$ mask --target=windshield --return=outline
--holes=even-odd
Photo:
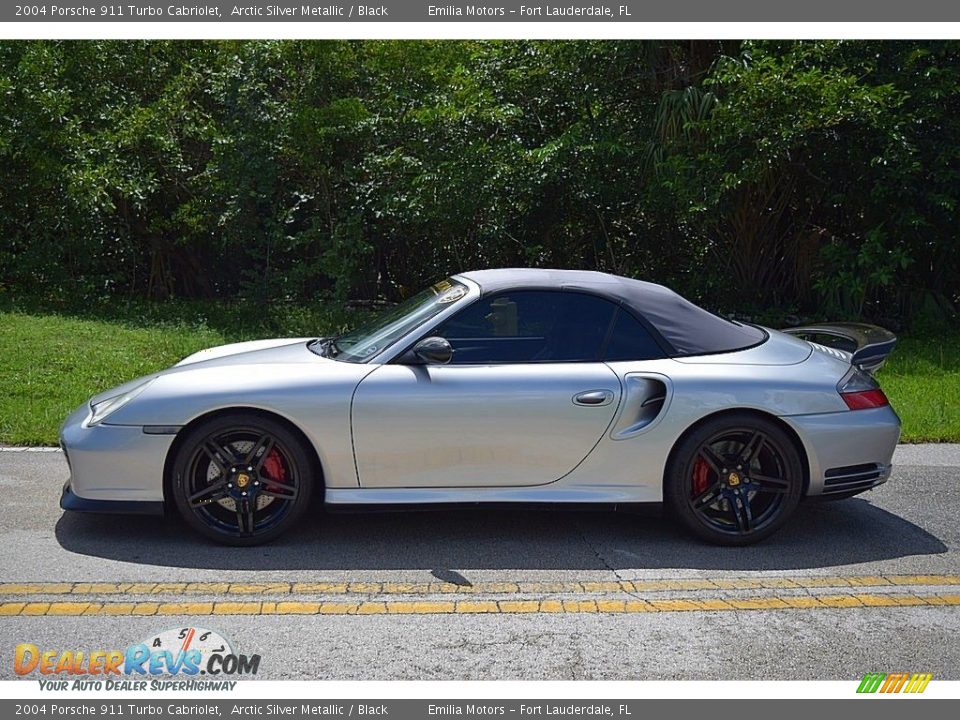
[[[468,291],[465,285],[452,279],[447,279],[437,283],[394,307],[387,310],[365,325],[342,336],[319,343],[314,350],[327,357],[349,362],[362,362],[376,354],[412,330],[440,313],[452,303],[464,297]]]

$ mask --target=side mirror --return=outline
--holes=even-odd
[[[449,363],[453,355],[453,348],[447,340],[441,337],[436,336],[433,336],[420,340],[413,348],[411,353],[416,360],[425,364],[445,364]]]

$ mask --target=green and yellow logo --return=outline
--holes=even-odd
[[[856,693],[923,693],[932,678],[932,674],[926,673],[867,673],[863,677]]]

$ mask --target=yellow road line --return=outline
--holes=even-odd
[[[184,582],[163,583],[103,582],[64,583],[60,582],[0,583],[0,596],[41,595],[183,595],[234,595],[238,596],[311,595],[417,595],[464,594],[496,595],[503,594],[566,594],[649,593],[677,591],[847,588],[866,588],[935,585],[960,585],[960,574],[935,575],[807,576],[756,578],[712,578],[603,581],[517,582],[479,582],[469,585],[435,582]]]
[[[398,601],[339,600],[315,602],[279,602],[252,600],[235,601],[158,603],[154,602],[0,602],[0,616],[66,616],[243,615],[311,615],[326,614],[349,615],[376,614],[432,615],[445,614],[522,614],[545,613],[572,614],[595,613],[612,614],[743,611],[932,606],[960,606],[960,594],[926,594],[898,593],[880,596],[856,594],[833,594],[815,596],[751,597],[712,599],[678,599],[623,600],[532,599],[528,600],[462,600],[440,601],[432,600]],[[883,602],[874,602],[876,597],[882,597]]]

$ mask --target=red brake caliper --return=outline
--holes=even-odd
[[[697,457],[693,469],[692,482],[692,497],[697,497],[706,491],[709,479],[708,476],[710,468],[704,459]]]
[[[268,479],[278,483],[283,483],[286,478],[286,472],[280,455],[277,449],[272,449],[264,461],[262,467],[262,472]],[[267,490],[276,490],[268,481],[267,486]]]

